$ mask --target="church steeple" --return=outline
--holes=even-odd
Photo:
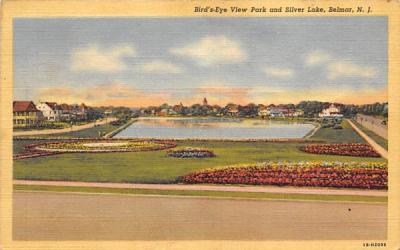
[[[208,105],[208,101],[207,101],[206,97],[204,97],[203,102],[203,106],[207,106]]]

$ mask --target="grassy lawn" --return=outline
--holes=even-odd
[[[216,158],[198,159],[167,158],[166,150],[146,152],[81,154],[77,153],[72,153],[20,160],[14,161],[14,175],[15,179],[103,182],[150,183],[176,183],[178,177],[198,170],[242,163],[251,163],[263,161],[341,161],[345,162],[356,161],[387,162],[382,158],[370,158],[309,154],[298,150],[303,143],[244,142],[203,141],[178,141],[178,147],[201,147],[213,150],[216,154]],[[85,187],[55,187],[14,185],[16,190],[31,190],[108,193],[141,194],[203,196],[280,199],[323,200],[359,201],[378,202],[387,202],[387,197],[370,197],[323,195],[311,195],[263,193],[248,193],[213,191],[180,191],[127,189],[93,188]],[[322,140],[331,143],[344,143],[365,142],[350,126],[347,121],[343,121],[343,130],[337,130],[330,128],[320,129],[310,139]],[[106,133],[118,128],[108,124],[80,131],[52,136],[79,137],[97,137],[99,131]],[[34,140],[14,140],[14,153],[20,152],[24,144],[36,142]]]
[[[22,153],[24,150],[23,146],[29,144],[40,142],[44,142],[44,140],[13,140],[13,153],[14,155],[20,153]]]
[[[210,191],[174,190],[162,190],[140,189],[99,188],[95,187],[68,187],[46,186],[22,185],[14,185],[14,190],[41,191],[71,192],[101,193],[105,193],[143,195],[165,195],[188,196],[198,196],[236,198],[261,199],[278,199],[301,200],[313,200],[336,201],[343,201],[376,202],[387,202],[387,197],[361,196],[339,195],[327,195],[305,194],[295,194],[273,193],[240,192]]]
[[[342,125],[343,129],[324,128],[320,128],[310,139],[323,140],[329,143],[366,143],[366,141],[355,131],[353,129],[347,120],[343,120]]]
[[[108,182],[147,183],[174,183],[178,177],[197,170],[241,163],[252,163],[262,161],[376,161],[384,162],[384,158],[368,158],[341,156],[308,154],[299,150],[300,143],[245,142],[232,142],[212,141],[194,142],[184,141],[178,143],[178,146],[203,147],[213,150],[218,157],[203,159],[191,159],[171,158],[167,156],[165,150],[146,152],[81,154],[72,153],[20,160],[14,161],[14,178],[21,179],[60,180],[81,181]]]
[[[376,134],[372,131],[366,128],[356,121],[354,119],[353,123],[361,130],[365,133],[372,139],[381,146],[387,150],[388,148],[388,140],[387,140],[380,136]]]
[[[45,138],[53,137],[74,138],[80,138],[95,137],[99,137],[99,133],[100,131],[102,135],[104,135],[118,128],[120,126],[116,126],[109,124],[104,124],[106,125],[102,125],[82,130],[65,133],[52,134],[46,135],[40,135],[40,137]]]
[[[116,126],[109,124],[104,124],[106,125],[102,125],[95,127],[89,128],[84,130],[65,133],[54,134],[44,135],[33,136],[31,137],[50,138],[90,138],[88,137],[93,138],[99,137],[99,132],[101,132],[103,136],[104,135],[118,128],[120,126]],[[23,147],[24,145],[38,142],[45,142],[45,140],[13,140],[13,149],[14,154],[20,153],[23,151]],[[24,137],[26,136],[22,136],[20,137]],[[15,137],[18,138],[19,136]]]

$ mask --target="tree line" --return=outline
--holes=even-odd
[[[159,106],[151,106],[143,108],[138,108],[134,109],[122,106],[116,107],[111,106],[91,107],[88,111],[88,120],[94,120],[108,115],[119,118],[121,120],[125,120],[142,115],[155,115],[163,110],[171,110],[178,115],[187,116],[204,116],[208,115],[213,116],[229,116],[233,108],[237,109],[237,117],[257,117],[259,110],[267,107],[267,105],[250,103],[246,105],[239,105],[232,103],[230,103],[224,106],[214,105],[194,104],[189,106],[185,106],[181,104],[172,106],[165,103]],[[359,113],[367,115],[372,115],[381,116],[387,118],[388,116],[388,102],[383,103],[375,102],[377,103],[360,105],[333,103],[340,108],[341,112],[345,117],[352,117]],[[310,101],[303,101],[297,104],[287,104],[269,105],[269,107],[273,107],[284,108],[292,110],[304,110],[304,117],[311,118],[318,117],[318,115],[323,109],[331,104],[330,102]]]

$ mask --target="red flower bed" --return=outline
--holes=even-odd
[[[316,154],[339,155],[349,156],[364,157],[381,157],[370,145],[364,144],[309,144],[301,147],[300,149],[305,152]]]
[[[372,167],[356,167],[341,166],[333,164],[326,166],[322,164],[315,163],[297,167],[289,166],[276,165],[268,163],[263,164],[255,166],[235,167],[229,167],[221,169],[210,170],[206,170],[194,173],[181,177],[182,182],[190,184],[202,183],[223,184],[238,184],[261,185],[294,186],[324,187],[347,188],[376,189],[387,189],[387,168],[378,164]]]

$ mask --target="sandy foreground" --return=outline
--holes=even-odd
[[[36,192],[14,191],[13,236],[15,240],[207,240],[307,240],[344,239],[348,240],[363,239],[386,239],[387,229],[387,203],[360,203],[338,202],[262,200],[218,198],[148,196],[119,195],[105,194],[80,194],[48,192]]]

